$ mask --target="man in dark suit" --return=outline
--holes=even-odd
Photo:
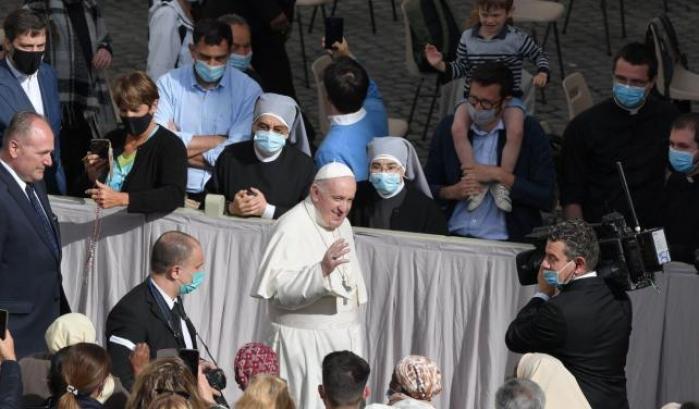
[[[587,400],[593,409],[621,409],[629,407],[626,395],[625,366],[631,328],[631,304],[626,292],[613,290],[594,272],[599,256],[599,248],[595,234],[591,227],[581,220],[575,219],[554,226],[545,247],[545,255],[540,268],[538,282],[538,291],[510,325],[506,335],[506,344],[511,351],[519,353],[536,352],[546,353],[560,360],[568,371],[574,376]]]
[[[0,260],[0,308],[8,310],[10,314],[9,325],[16,340],[18,357],[46,350],[44,335],[49,325],[62,313],[70,312],[62,289],[62,278],[60,270],[61,248],[57,219],[52,212],[43,182],[44,172],[52,163],[51,155],[54,145],[53,133],[50,126],[40,115],[30,112],[20,112],[14,116],[5,132],[0,153]]]
[[[32,111],[43,115],[51,126],[55,139],[55,148],[52,156],[53,164],[47,171],[45,179],[49,194],[66,194],[66,181],[61,161],[59,137],[61,126],[61,113],[57,79],[54,69],[42,61],[46,45],[46,22],[30,10],[20,9],[9,14],[5,19],[4,26],[6,37],[3,44],[8,53],[6,57],[0,61],[0,141],[14,113],[22,111]]]
[[[130,390],[134,381],[134,375],[128,358],[137,343],[146,343],[150,350],[151,358],[155,358],[159,349],[197,349],[196,332],[191,322],[186,317],[180,296],[194,290],[203,281],[204,273],[200,270],[205,262],[200,244],[194,237],[178,231],[171,231],[163,234],[154,245],[151,258],[151,274],[145,281],[134,288],[119,301],[109,314],[106,325],[107,348],[112,360],[112,372],[119,377],[124,387]]]

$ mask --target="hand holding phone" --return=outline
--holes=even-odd
[[[109,160],[109,153],[111,148],[111,144],[110,140],[106,139],[93,139],[90,143],[90,152],[99,156],[100,160],[101,159]]]
[[[343,40],[343,29],[344,21],[342,17],[328,16],[325,20],[325,43],[324,45],[326,49],[334,49],[333,45],[337,42],[341,43]]]
[[[9,314],[8,310],[0,309],[0,339],[5,340],[5,337],[6,331],[8,327]]]
[[[194,377],[198,376],[200,356],[199,351],[195,349],[180,349],[178,352],[179,357],[182,359],[190,370]]]

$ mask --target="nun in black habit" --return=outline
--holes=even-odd
[[[432,199],[431,193],[414,148],[407,139],[396,137],[379,137],[372,139],[367,148],[370,161],[369,180],[358,183],[357,192],[349,218],[353,226],[358,226],[411,232],[448,235],[447,223],[440,208]]]
[[[213,175],[206,188],[207,193],[222,194],[226,199],[226,209],[229,214],[244,217],[260,217],[268,219],[276,219],[307,196],[315,173],[315,167],[310,155],[310,150],[300,109],[292,98],[278,94],[266,93],[257,98],[250,140],[233,144],[227,147],[218,158]]]

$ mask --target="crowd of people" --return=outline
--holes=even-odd
[[[495,394],[495,408],[628,408],[625,367],[631,329],[631,301],[596,273],[600,249],[591,223],[598,223],[609,213],[618,211],[633,228],[636,217],[643,228],[664,227],[673,259],[694,264],[699,258],[699,221],[694,211],[699,192],[693,179],[699,174],[699,113],[683,113],[654,91],[658,61],[649,46],[634,41],[620,48],[611,62],[611,96],[572,119],[564,131],[562,151],[554,155],[550,139],[522,101],[523,60],[528,59],[538,68],[532,84],[542,88],[549,82],[549,59],[534,39],[511,23],[513,0],[474,0],[475,22],[461,36],[454,61],[445,61],[438,47],[425,43],[424,58],[446,80],[466,77],[462,103],[436,127],[424,165],[408,139],[390,135],[385,102],[377,84],[343,38],[328,49],[333,61],[322,72],[330,129],[319,143],[296,98],[285,44],[293,17],[293,0],[151,0],[149,11],[148,55],[144,71],[129,72],[108,83],[105,73],[112,63],[112,43],[97,0],[26,0],[23,7],[4,16],[0,86],[0,309],[10,312],[9,328],[0,338],[0,408],[41,407],[58,408],[201,409],[227,406],[216,361],[198,352],[209,350],[184,309],[182,299],[205,281],[205,253],[196,237],[175,230],[161,235],[152,246],[149,275],[112,307],[106,322],[106,344],[98,346],[94,326],[86,316],[72,312],[62,286],[60,226],[47,195],[89,197],[102,209],[121,207],[133,213],[162,214],[183,207],[204,209],[207,195],[223,195],[227,215],[275,220],[251,293],[267,306],[267,339],[242,346],[236,356],[234,376],[243,393],[235,408],[434,408],[432,399],[442,391],[440,370],[430,357],[408,355],[396,363],[387,396],[371,397],[364,329],[359,309],[369,300],[351,226],[492,240],[522,241],[559,207],[564,220],[550,228],[535,294],[510,325],[504,342],[511,351],[523,354],[514,377]],[[636,214],[628,206],[616,167],[622,162]]]

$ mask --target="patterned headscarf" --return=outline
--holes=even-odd
[[[431,401],[432,397],[440,393],[442,389],[441,380],[441,373],[435,362],[426,357],[417,355],[409,355],[399,361],[394,370],[393,377],[390,385],[391,393],[389,397],[389,405],[404,399],[410,398],[427,401]]]
[[[248,343],[239,349],[235,356],[234,365],[235,379],[241,390],[245,390],[250,380],[256,375],[262,373],[273,374],[279,377],[279,366],[277,354],[267,345],[260,343]]]

